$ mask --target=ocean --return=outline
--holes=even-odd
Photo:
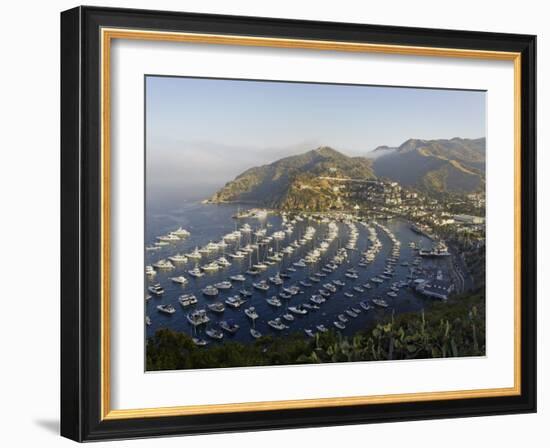
[[[144,295],[150,295],[146,288],[151,284],[160,283],[166,292],[160,296],[153,295],[145,304],[145,314],[150,318],[150,325],[146,325],[146,335],[151,338],[158,329],[167,328],[203,338],[212,343],[223,343],[229,339],[246,343],[254,340],[250,333],[251,321],[244,313],[245,307],[254,306],[259,315],[253,326],[262,334],[283,337],[296,332],[303,334],[305,329],[313,329],[320,323],[333,330],[337,317],[352,306],[362,311],[356,318],[347,317],[346,328],[338,331],[350,336],[374,323],[395,314],[419,310],[429,307],[433,299],[423,297],[408,287],[400,288],[396,298],[389,297],[386,293],[392,283],[407,279],[410,266],[401,266],[403,262],[412,262],[417,255],[409,243],[428,248],[433,244],[427,238],[412,231],[407,221],[399,219],[381,221],[401,243],[400,257],[393,278],[381,284],[370,282],[372,288],[362,293],[353,290],[353,286],[361,286],[384,271],[386,262],[392,251],[392,242],[385,232],[377,228],[377,234],[382,246],[374,261],[365,267],[358,267],[362,254],[369,245],[367,227],[357,224],[359,233],[356,250],[348,250],[347,260],[335,271],[322,278],[318,284],[307,279],[322,268],[349,239],[349,226],[338,221],[339,234],[318,262],[291,272],[292,278],[284,280],[284,286],[298,285],[302,291],[288,300],[281,299],[283,305],[278,308],[268,304],[265,299],[279,294],[281,287],[273,285],[265,292],[253,288],[251,284],[285,270],[322,241],[328,228],[328,224],[306,219],[295,224],[293,233],[281,241],[274,241],[243,259],[232,259],[226,256],[255,238],[253,233],[226,247],[196,260],[178,264],[174,270],[158,270],[154,277],[145,276]],[[158,236],[167,234],[181,226],[191,233],[189,237],[168,245],[157,251],[145,251],[145,259],[147,266],[177,253],[187,253],[212,241],[217,242],[225,235],[248,223],[253,229],[266,228],[268,235],[281,229],[282,217],[278,214],[270,214],[264,219],[251,218],[237,219],[232,218],[239,210],[239,206],[206,204],[189,200],[176,207],[172,204],[147,208],[145,246],[153,244]],[[221,290],[217,297],[207,297],[201,292],[204,287],[229,279],[231,275],[244,274],[250,265],[264,258],[270,247],[272,251],[280,250],[303,236],[307,225],[316,228],[315,237],[290,255],[285,255],[282,262],[270,267],[258,276],[246,276],[246,282],[235,282],[230,290]],[[273,330],[266,322],[284,314],[288,307],[310,302],[309,298],[327,283],[335,280],[346,282],[317,310],[310,310],[306,316],[296,315],[293,322],[282,321],[290,328],[282,331]],[[253,293],[246,303],[237,310],[227,306],[222,315],[209,311],[210,322],[195,329],[186,319],[186,314],[195,309],[207,309],[207,305],[215,301],[223,301],[243,288]],[[241,327],[233,336],[226,333],[221,341],[210,340],[205,334],[206,329],[217,326],[218,321],[231,319]],[[232,262],[231,266],[212,272],[207,272],[200,279],[188,275],[188,270],[214,260],[224,255]],[[421,265],[432,272],[449,269],[450,257],[444,259],[425,259]],[[389,305],[386,309],[373,306],[369,311],[362,310],[358,303],[381,296]],[[178,303],[178,297],[184,294],[195,294],[198,304],[184,308]],[[177,311],[170,315],[162,313],[156,307],[161,304],[172,304]],[[184,286],[171,281],[171,277],[184,275],[190,281]],[[344,276],[349,268],[357,269],[359,278],[354,280]],[[311,287],[299,286],[300,279],[312,283]],[[345,291],[352,293],[353,297],[344,296]]]

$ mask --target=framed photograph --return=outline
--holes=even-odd
[[[88,7],[80,7],[61,13],[62,325],[61,434],[76,441],[536,412],[536,325],[535,36]]]

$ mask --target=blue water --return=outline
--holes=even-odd
[[[157,271],[155,278],[145,278],[145,296],[149,295],[147,285],[159,282],[166,291],[162,296],[154,296],[145,303],[145,313],[151,318],[151,325],[145,327],[148,338],[161,328],[168,328],[193,335],[197,334],[211,343],[220,343],[232,339],[244,342],[254,341],[249,331],[252,322],[244,313],[245,307],[254,306],[261,317],[255,321],[255,328],[265,335],[269,334],[280,337],[309,328],[315,330],[315,325],[322,324],[333,330],[337,315],[352,307],[360,309],[359,302],[381,296],[391,306],[384,308],[373,307],[369,312],[362,311],[357,318],[350,318],[344,330],[337,330],[349,336],[390,315],[423,309],[429,306],[432,300],[422,297],[407,287],[400,289],[395,299],[386,295],[391,283],[406,279],[410,268],[399,264],[404,261],[411,262],[417,254],[407,244],[413,242],[429,248],[432,242],[410,230],[408,222],[398,219],[382,222],[401,242],[401,253],[393,279],[378,285],[371,282],[373,288],[360,294],[353,290],[353,286],[360,286],[384,271],[386,262],[392,250],[392,243],[386,234],[377,228],[377,234],[383,246],[373,262],[364,267],[357,266],[362,254],[368,247],[367,230],[363,225],[357,224],[359,235],[356,250],[348,251],[348,259],[337,270],[309,288],[301,287],[303,293],[294,296],[288,300],[281,299],[283,306],[279,308],[273,307],[266,302],[266,298],[277,295],[281,287],[270,284],[270,290],[264,293],[253,288],[252,283],[268,278],[285,269],[319,244],[326,234],[329,225],[310,220],[305,220],[294,225],[294,232],[278,243],[274,240],[269,247],[281,249],[302,236],[307,226],[314,226],[317,230],[313,239],[290,255],[285,255],[281,263],[271,266],[259,276],[247,276],[247,282],[233,282],[233,289],[221,291],[215,299],[204,296],[201,291],[205,286],[229,279],[229,275],[244,274],[250,263],[256,263],[258,255],[262,259],[265,249],[251,255],[253,260],[246,259],[237,260],[228,258],[232,265],[216,272],[207,273],[201,278],[194,278],[186,273],[196,265],[195,259],[183,264],[176,264],[176,269],[168,271]],[[264,221],[253,218],[236,220],[231,218],[237,211],[237,205],[215,205],[189,201],[177,207],[152,207],[148,209],[146,228],[146,245],[154,244],[157,236],[166,234],[180,226],[192,232],[190,237],[164,247],[159,251],[145,253],[146,264],[151,264],[160,259],[179,253],[187,253],[212,241],[217,242],[221,237],[248,222],[253,229],[267,227],[267,235],[281,229],[282,219],[278,214],[270,214]],[[291,328],[276,332],[266,322],[285,313],[287,307],[305,303],[326,283],[337,279],[344,281],[346,286],[337,290],[318,310],[309,311],[306,316],[296,316],[293,322],[282,321]],[[227,306],[222,315],[208,311],[210,323],[195,330],[186,320],[186,314],[195,309],[203,308],[215,301],[224,301],[227,297],[236,295],[243,286],[254,294],[238,310]],[[296,270],[290,279],[285,279],[284,286],[297,285],[311,275],[320,270],[348,240],[349,226],[339,222],[339,236],[331,244],[318,263]],[[231,319],[240,325],[240,330],[234,335],[224,334],[224,339],[219,342],[210,340],[203,332],[208,328],[217,325],[217,321]],[[422,267],[429,270],[442,269],[445,273],[452,260],[424,260]],[[229,243],[228,247],[198,260],[198,264],[202,265],[234,250],[237,243]],[[193,293],[199,300],[198,304],[184,308],[178,302],[179,295]],[[176,313],[169,315],[159,312],[156,306],[169,303],[176,307]],[[359,279],[353,280],[345,277],[346,270],[354,266],[358,271]],[[190,281],[184,286],[172,282],[169,278],[184,275]],[[347,291],[352,292],[355,297],[349,298],[343,294]],[[246,245],[248,236],[241,239],[241,245]]]

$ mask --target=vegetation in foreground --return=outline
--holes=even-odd
[[[284,338],[265,336],[250,344],[232,341],[212,345],[206,348],[196,347],[188,335],[167,329],[161,329],[147,342],[147,371],[168,370],[302,364],[361,361],[416,359],[475,356],[485,356],[485,299],[482,293],[470,296],[460,296],[443,303],[434,303],[428,310],[415,313],[407,313],[388,319],[362,331],[351,337],[345,337],[333,331],[310,338],[297,334]]]

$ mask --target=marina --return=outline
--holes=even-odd
[[[415,230],[409,221],[397,217],[387,220],[362,218],[352,213],[281,213],[254,209],[253,213],[231,204],[215,205],[188,201],[179,209],[150,215],[146,225],[144,293],[152,299],[144,301],[147,337],[152,337],[158,329],[167,328],[189,334],[198,346],[221,344],[228,340],[252,343],[264,334],[282,338],[296,332],[309,337],[331,330],[350,336],[391,315],[428,308],[434,300],[445,300],[453,291],[452,263],[454,258],[445,245]],[[159,241],[167,244],[155,245]]]

